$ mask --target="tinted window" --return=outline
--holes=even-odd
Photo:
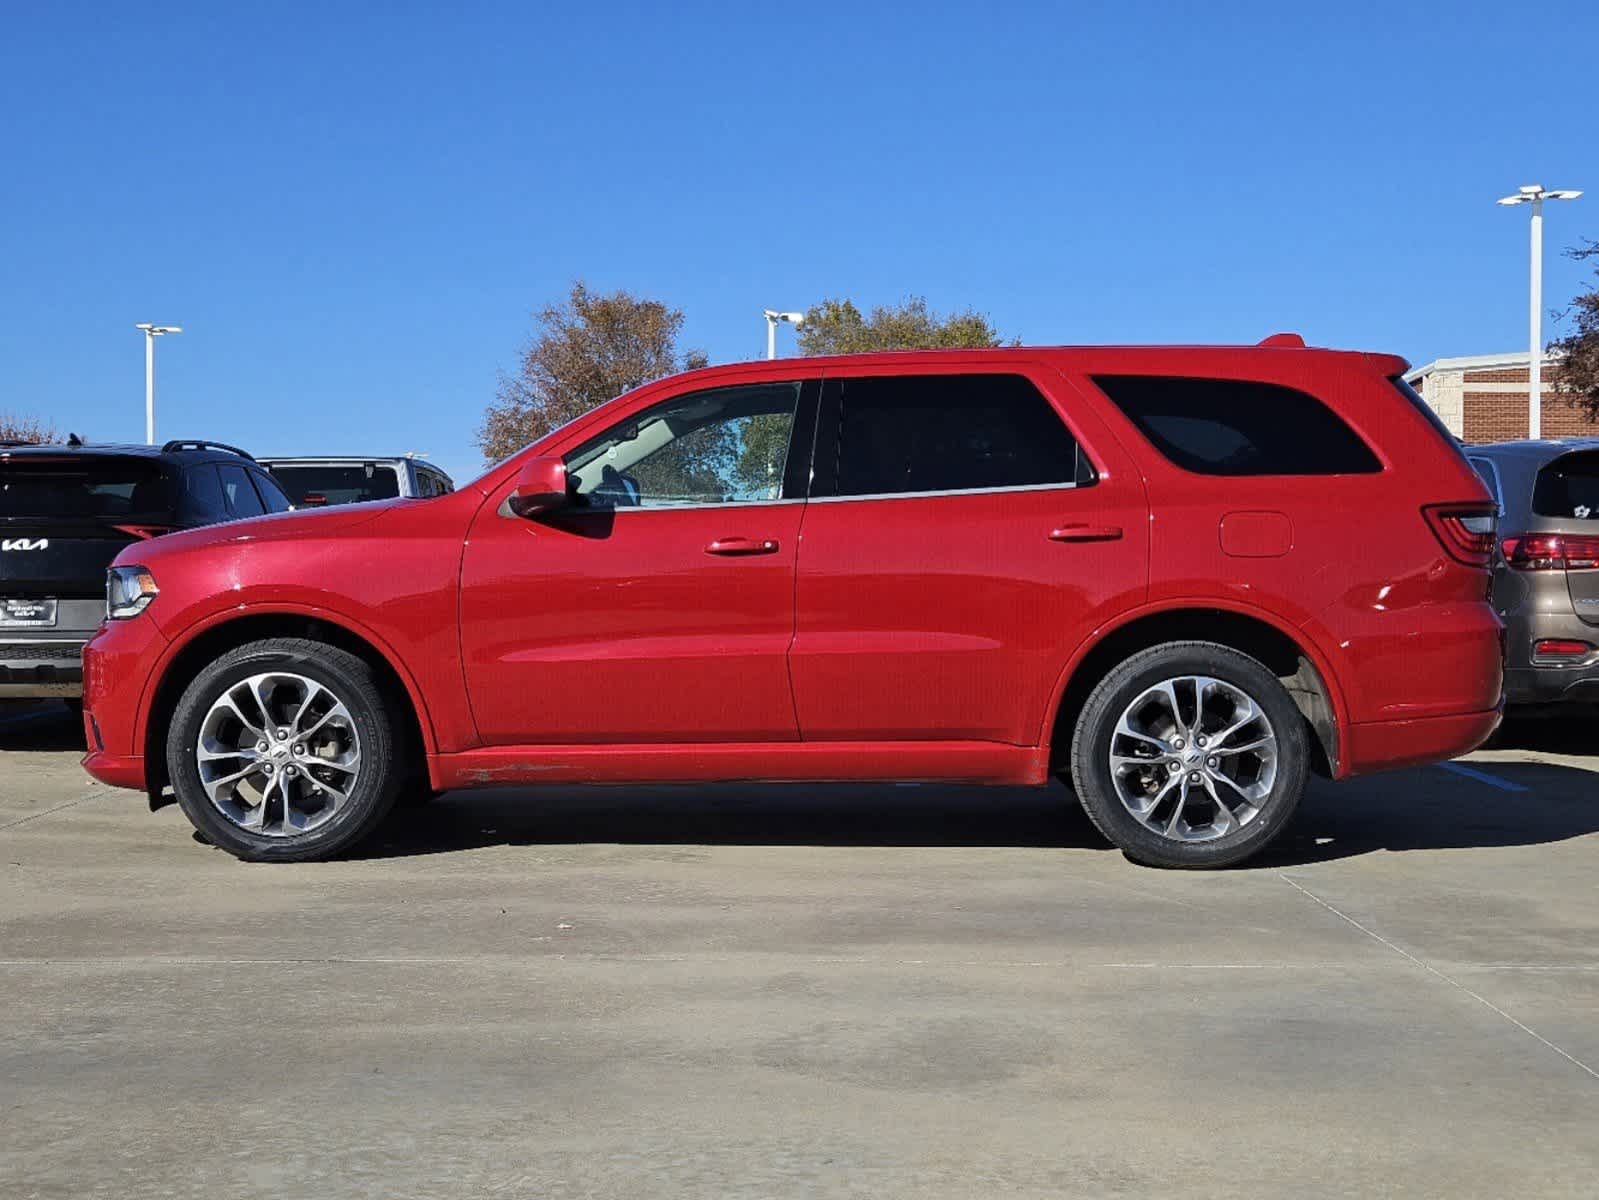
[[[264,472],[251,469],[249,473],[266,512],[273,513],[289,511],[292,505],[282,488]]]
[[[260,515],[265,511],[260,499],[251,483],[247,472],[243,467],[232,464],[219,464],[216,468],[230,515],[237,517]]]
[[[1278,385],[1247,381],[1141,376],[1095,376],[1094,381],[1169,461],[1188,471],[1223,476],[1360,474],[1378,472],[1381,466],[1369,447],[1334,413],[1309,393]]]
[[[375,463],[342,465],[277,465],[272,468],[272,473],[294,504],[300,507],[308,507],[395,498],[400,494],[399,477],[394,465]]]
[[[92,458],[33,459],[21,456],[0,460],[0,518],[27,517],[108,518],[154,517],[169,520],[171,499],[160,463],[142,459]]]
[[[225,520],[230,516],[215,466],[207,464],[188,468],[182,471],[182,489],[178,506],[178,521],[184,524],[207,524]]]
[[[713,389],[681,396],[645,411],[574,451],[566,460],[576,493],[591,507],[665,507],[688,504],[743,503],[781,499],[788,450],[800,388],[796,382]]]
[[[1469,457],[1468,461],[1479,476],[1489,489],[1498,507],[1502,510],[1505,507],[1497,469],[1491,460],[1480,457]]]
[[[836,495],[873,495],[967,490],[1072,483],[1080,480],[1080,457],[1077,443],[1043,395],[1024,377],[1012,375],[934,375],[854,378],[837,381]]]
[[[1571,520],[1599,520],[1599,451],[1564,455],[1539,471],[1534,488],[1533,511],[1536,515]]]

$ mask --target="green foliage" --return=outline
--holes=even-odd
[[[488,407],[476,438],[487,460],[497,461],[600,404],[647,381],[682,370],[705,365],[704,353],[678,350],[677,341],[685,316],[657,300],[640,299],[625,291],[597,295],[577,281],[564,302],[548,305],[534,315],[534,337],[524,351],[518,373],[501,378],[495,402]]]
[[[878,306],[866,317],[851,300],[828,299],[809,309],[796,335],[802,355],[846,354],[899,349],[948,349],[998,346],[1004,341],[985,316],[969,309],[942,316],[931,311],[925,299],[913,296],[896,306]]]
[[[1570,334],[1551,343],[1549,348],[1562,356],[1557,378],[1558,386],[1589,420],[1599,420],[1599,285],[1593,290],[1576,296],[1565,314],[1572,319],[1573,328]],[[1585,245],[1569,251],[1569,256],[1578,260],[1595,259],[1599,264],[1599,241],[1590,241]],[[1599,268],[1594,276],[1599,282]]]

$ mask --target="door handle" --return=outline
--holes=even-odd
[[[1123,530],[1117,526],[1075,523],[1060,526],[1052,530],[1049,535],[1050,540],[1061,542],[1097,542],[1119,540],[1123,537]]]
[[[774,539],[754,539],[742,537],[727,537],[712,541],[705,549],[705,553],[726,556],[744,556],[774,554],[779,550],[779,542]]]

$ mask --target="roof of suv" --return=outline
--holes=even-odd
[[[188,440],[166,442],[162,445],[99,443],[76,445],[64,443],[42,443],[0,444],[0,457],[41,455],[57,458],[65,456],[171,459],[183,461],[223,457],[253,459],[245,452],[223,444]]]
[[[1462,448],[1467,455],[1486,455],[1498,458],[1511,458],[1539,463],[1555,459],[1569,453],[1588,450],[1599,450],[1599,438],[1563,438],[1559,439],[1520,440],[1467,445]]]

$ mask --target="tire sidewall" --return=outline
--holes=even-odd
[[[1273,841],[1291,819],[1305,786],[1310,751],[1302,715],[1278,678],[1256,659],[1219,645],[1164,646],[1134,657],[1113,670],[1085,707],[1074,741],[1073,775],[1080,798],[1098,828],[1135,860],[1153,865],[1179,867],[1210,867],[1230,865],[1253,855]],[[1141,693],[1162,680],[1189,675],[1216,678],[1241,688],[1261,707],[1277,736],[1277,777],[1258,815],[1240,830],[1211,841],[1185,843],[1163,837],[1148,829],[1124,807],[1117,793],[1108,760],[1114,728],[1125,708]]]
[[[316,859],[329,856],[363,836],[394,800],[393,737],[383,695],[360,660],[337,651],[314,655],[303,650],[263,643],[232,652],[204,669],[187,687],[177,706],[168,732],[167,767],[179,805],[204,838],[238,857],[252,861]],[[214,807],[199,777],[196,750],[200,727],[213,704],[227,688],[252,675],[279,670],[301,675],[328,688],[349,710],[360,741],[362,765],[354,790],[339,812],[317,829],[294,837],[274,838],[252,834],[236,826]]]

